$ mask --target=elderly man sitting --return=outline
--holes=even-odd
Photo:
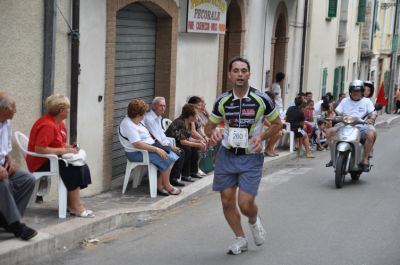
[[[175,163],[171,171],[170,176],[170,182],[173,186],[177,186],[181,187],[186,185],[179,180],[182,171],[184,159],[184,151],[181,149],[172,145],[172,143],[165,134],[165,133],[161,126],[161,122],[162,116],[165,112],[166,108],[166,102],[164,97],[154,97],[152,104],[152,109],[145,114],[144,121],[145,126],[150,133],[152,137],[165,146],[170,146],[173,151],[180,157]]]
[[[15,165],[9,155],[12,148],[11,138],[12,140],[11,120],[16,112],[16,104],[14,99],[4,92],[0,92],[0,226],[4,228],[7,232],[13,233],[15,236],[24,240],[28,240],[37,235],[37,232],[31,228],[20,222],[20,220],[28,204],[35,185],[35,178],[28,173],[17,170]]]

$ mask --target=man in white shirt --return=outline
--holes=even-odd
[[[153,137],[159,141],[162,145],[166,146],[170,146],[173,151],[180,157],[175,163],[171,171],[170,177],[170,181],[173,186],[184,186],[186,185],[179,180],[182,170],[184,159],[184,151],[177,147],[173,146],[171,140],[166,136],[164,131],[161,125],[162,116],[165,112],[166,106],[166,102],[164,97],[154,97],[152,104],[152,110],[146,113],[144,119],[144,124]]]
[[[271,90],[275,95],[275,101],[277,108],[278,106],[279,113],[282,113],[283,111],[282,91],[281,87],[283,86],[284,78],[285,78],[285,74],[281,72],[278,72],[275,77],[275,81],[276,80],[272,85]]]
[[[361,125],[357,125],[361,133],[361,137],[366,139],[364,147],[365,148],[363,160],[360,166],[364,172],[368,172],[370,169],[369,160],[369,156],[373,146],[376,140],[376,130],[372,130],[370,127],[375,123],[376,116],[375,108],[371,100],[368,98],[363,97],[364,83],[359,80],[355,80],[351,82],[349,90],[349,97],[343,99],[340,103],[335,110],[339,115],[346,115],[355,116],[363,119],[368,116],[367,122],[368,124]],[[329,141],[336,131],[338,127],[335,127],[328,130],[328,137]],[[330,166],[329,162],[326,166]]]
[[[28,240],[37,235],[37,232],[33,229],[20,222],[20,220],[30,200],[36,181],[34,177],[29,173],[17,170],[15,165],[9,154],[12,149],[12,135],[11,120],[16,112],[16,104],[14,99],[4,92],[0,92],[0,227],[3,227],[6,231],[14,234],[15,236],[24,240]]]

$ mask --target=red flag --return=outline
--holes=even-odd
[[[383,106],[386,106],[388,104],[388,100],[385,96],[384,85],[384,83],[382,82],[377,95],[377,101],[375,101]]]

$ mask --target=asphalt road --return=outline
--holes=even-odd
[[[343,189],[335,189],[333,169],[323,167],[329,159],[328,152],[318,152],[315,160],[294,160],[281,166],[263,178],[258,197],[259,212],[267,232],[267,241],[262,247],[255,247],[246,221],[243,217],[242,222],[249,239],[249,251],[238,256],[226,255],[226,249],[233,239],[233,235],[225,221],[219,200],[219,195],[211,191],[199,198],[167,213],[152,217],[140,227],[129,227],[109,234],[101,238],[99,243],[65,253],[55,258],[48,259],[40,264],[66,264],[70,265],[91,264],[126,264],[155,265],[219,264],[306,265],[323,264],[336,265],[400,265],[400,153],[400,121],[393,121],[391,128],[378,128],[379,137],[375,148],[372,172],[363,174],[359,182],[351,182],[349,175]]]

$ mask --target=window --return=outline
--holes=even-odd
[[[339,29],[338,38],[338,43],[337,47],[340,48],[344,48],[346,45],[348,39],[347,32],[348,11],[348,6],[349,0],[341,0],[340,13]]]
[[[337,2],[339,1],[335,0],[329,0],[328,11],[328,17],[336,17],[337,11]]]
[[[333,96],[336,101],[338,98],[339,93],[344,93],[345,79],[345,68],[344,66],[340,66],[335,68],[334,77],[333,92]]]
[[[366,0],[359,0],[358,10],[358,14],[357,21],[358,23],[363,22],[365,22],[366,5]]]

